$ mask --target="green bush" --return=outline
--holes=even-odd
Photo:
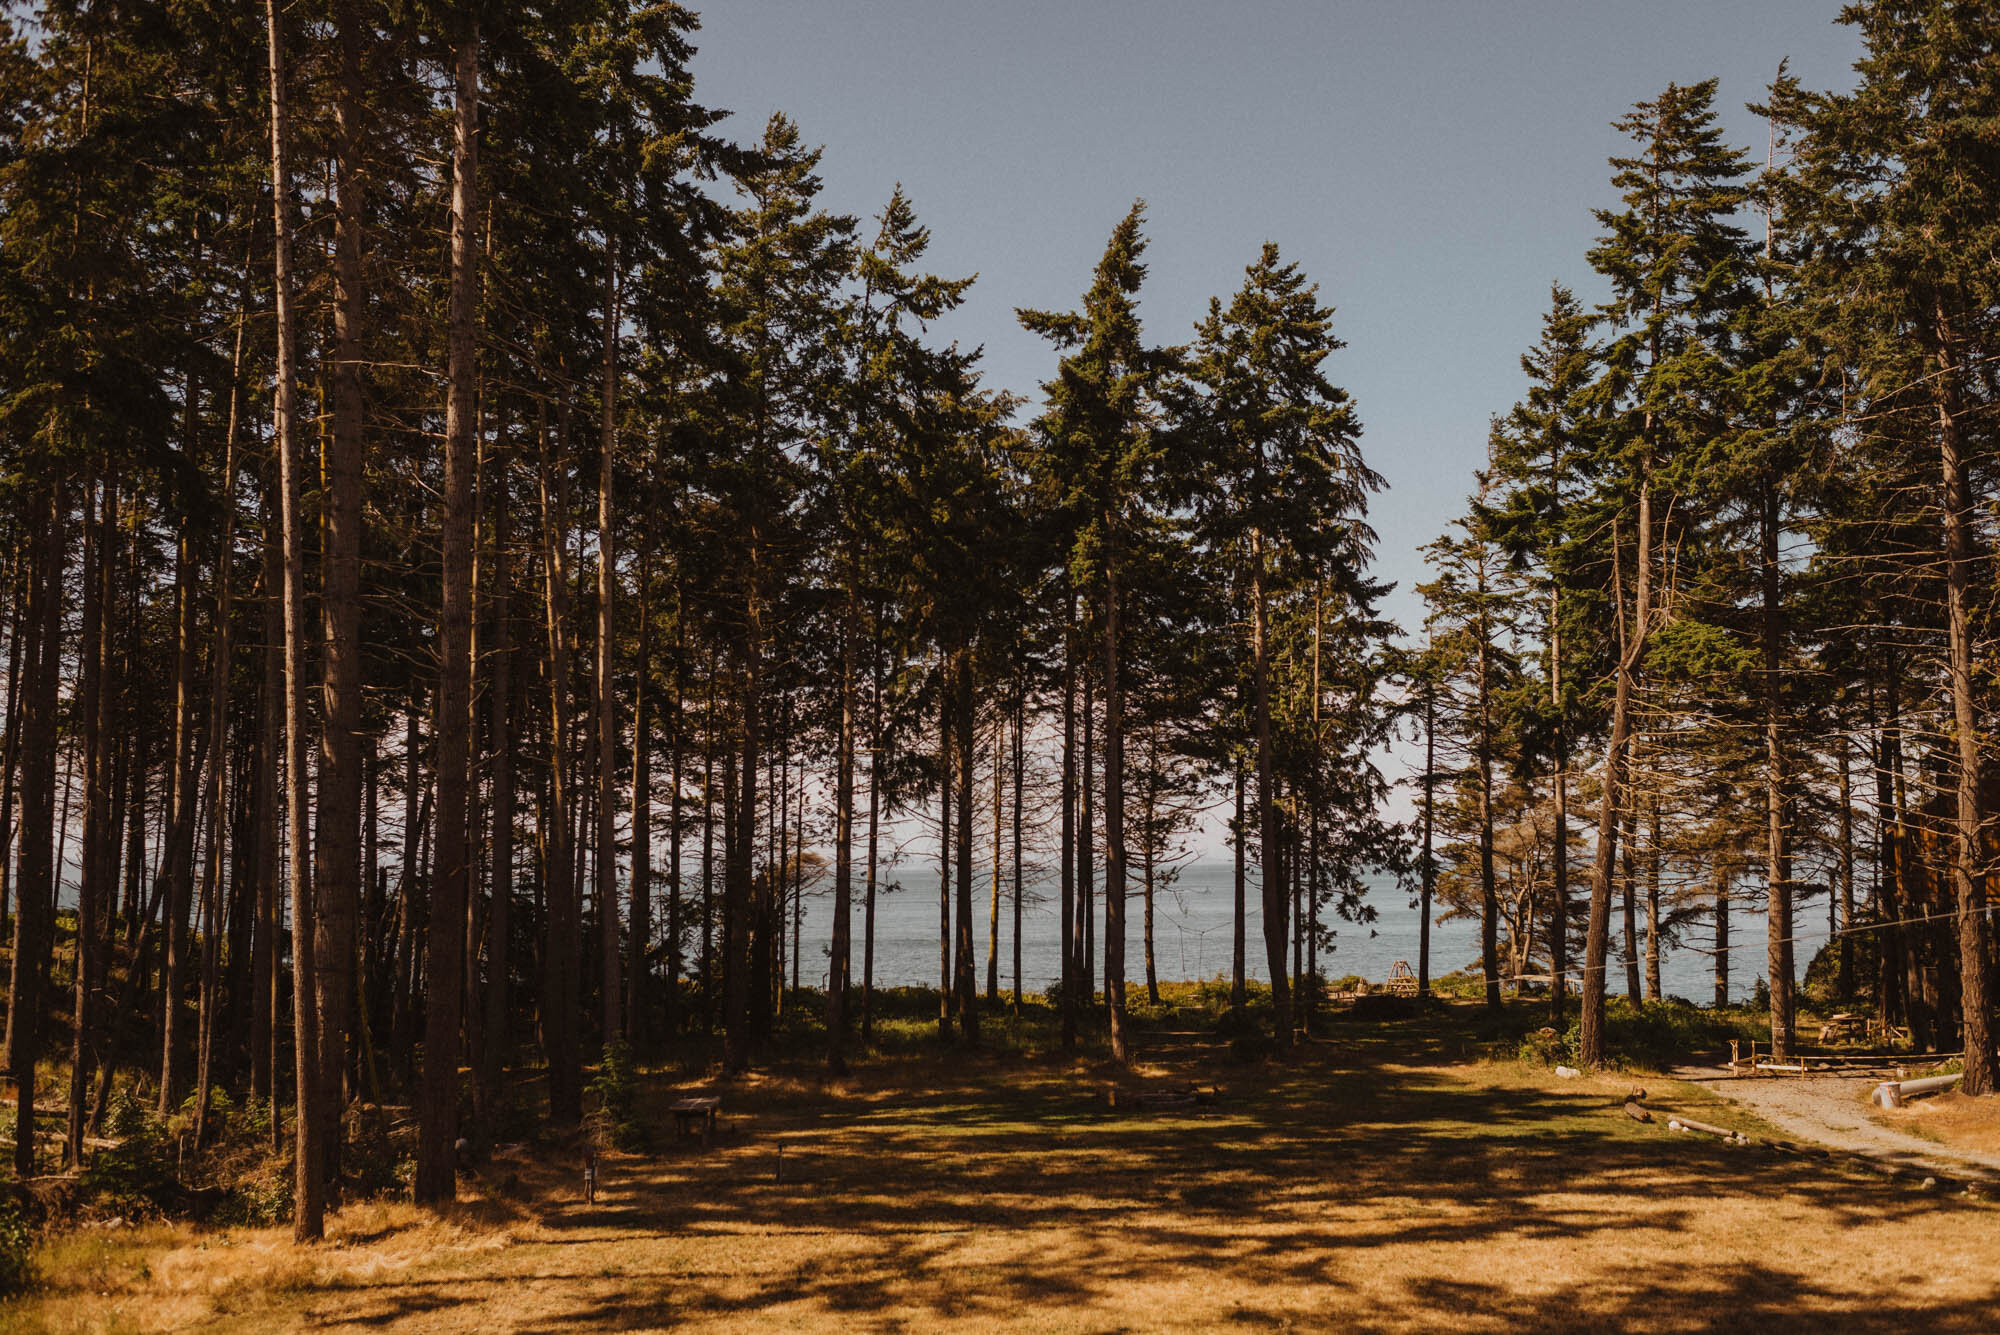
[[[0,1200],[0,1293],[16,1293],[27,1287],[33,1278],[32,1252],[33,1238],[15,1200],[9,1197]]]
[[[637,1152],[645,1149],[649,1139],[646,1128],[637,1117],[638,1084],[629,1045],[619,1041],[607,1045],[590,1087],[599,1100],[597,1120],[600,1129],[613,1147],[623,1151]]]
[[[224,1226],[268,1227],[287,1222],[293,1217],[293,1187],[288,1175],[279,1175],[236,1182],[218,1208],[211,1222]]]
[[[1550,1027],[1545,1027],[1520,1039],[1517,1058],[1524,1062],[1551,1066],[1575,1060],[1571,1040]]]
[[[1692,1053],[1723,1046],[1738,1031],[1732,1014],[1701,1008],[1679,998],[1633,1005],[1626,997],[1607,998],[1605,1018],[1606,1058],[1612,1064],[1660,1071],[1686,1060]],[[1581,1051],[1581,1018],[1571,1020],[1559,1042],[1546,1030],[1525,1038],[1520,1045],[1520,1059],[1554,1064],[1578,1061]]]
[[[116,1094],[106,1108],[106,1130],[119,1143],[99,1150],[84,1171],[81,1184],[84,1197],[100,1212],[128,1217],[156,1217],[178,1211],[186,1205],[186,1193],[176,1174],[173,1146],[160,1119],[128,1090]]]

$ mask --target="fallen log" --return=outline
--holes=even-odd
[[[1624,1114],[1635,1121],[1643,1123],[1652,1123],[1652,1114],[1641,1103],[1634,1099],[1628,1099],[1623,1106]]]
[[[1740,1132],[1677,1114],[1668,1123],[1670,1130],[1699,1132],[1719,1137],[1731,1143],[1746,1144],[1748,1139]]]
[[[1901,1081],[1885,1081],[1878,1085],[1873,1094],[1873,1100],[1880,1108],[1889,1109],[1900,1108],[1906,1099],[1943,1091],[1959,1083],[1962,1077],[1960,1073],[1921,1079]]]

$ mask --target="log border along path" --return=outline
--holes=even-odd
[[[1946,1145],[1882,1126],[1871,1119],[1870,1096],[1881,1075],[1848,1076],[1816,1075],[1807,1079],[1738,1076],[1721,1067],[1689,1066],[1670,1071],[1673,1078],[1703,1087],[1756,1113],[1759,1117],[1793,1135],[1847,1153],[1859,1155],[1901,1173],[1925,1174],[1976,1182],[1987,1188],[2000,1187],[2000,1154]]]

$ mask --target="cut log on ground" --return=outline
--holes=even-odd
[[[1669,1120],[1669,1129],[1677,1131],[1691,1131],[1716,1136],[1733,1143],[1748,1143],[1747,1138],[1741,1132],[1687,1117],[1678,1115]]]
[[[1903,1081],[1886,1081],[1878,1085],[1873,1095],[1873,1102],[1885,1109],[1900,1108],[1906,1099],[1941,1092],[1961,1082],[1962,1074],[1951,1074],[1942,1076]]]

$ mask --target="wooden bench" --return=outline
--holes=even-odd
[[[668,1111],[674,1116],[677,1136],[699,1135],[705,1144],[715,1132],[721,1099],[717,1096],[680,1098],[671,1104]]]

